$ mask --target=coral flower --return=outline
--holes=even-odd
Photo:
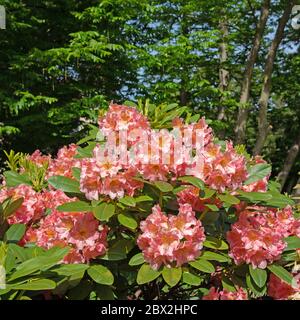
[[[143,233],[138,238],[137,243],[143,254],[146,261],[149,262],[154,269],[158,269],[162,264],[168,266],[175,264],[179,266],[189,261],[195,260],[200,254],[203,242],[205,239],[204,230],[200,221],[196,219],[194,212],[189,204],[180,205],[178,216],[163,214],[159,205],[153,207],[152,212],[145,221],[142,221],[140,226]]]

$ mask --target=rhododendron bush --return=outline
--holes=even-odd
[[[156,108],[150,105],[132,107],[112,104],[106,113],[99,117],[99,127],[91,126],[90,134],[77,143],[62,147],[56,157],[41,154],[39,150],[30,155],[11,152],[7,154],[9,171],[4,172],[0,196],[1,239],[0,254],[0,299],[184,299],[223,300],[274,299],[299,299],[300,291],[300,222],[297,207],[289,196],[280,194],[278,183],[269,180],[272,168],[262,158],[249,156],[243,146],[234,146],[231,141],[221,141],[216,138],[204,118],[189,115],[185,108],[179,108],[175,105],[162,105]]]

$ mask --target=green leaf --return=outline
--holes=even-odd
[[[245,182],[245,183],[243,184],[248,185],[262,179],[267,176],[271,173],[271,166],[268,164],[262,163],[254,165],[250,168],[248,174],[249,174],[248,178]]]
[[[110,245],[108,250],[106,254],[105,255],[100,257],[100,258],[104,260],[115,261],[122,260],[127,258],[127,255],[130,251],[135,245],[134,241],[125,239],[121,239],[123,240],[119,240],[112,245]]]
[[[128,100],[127,100],[122,104],[125,106],[127,106],[137,108],[137,104],[132,101]]]
[[[26,229],[26,226],[23,224],[13,224],[6,232],[5,236],[5,240],[8,241],[12,242],[16,242],[20,241],[25,233]]]
[[[254,269],[251,264],[250,266],[249,264],[249,271],[252,278],[257,286],[261,288],[266,284],[267,278],[267,274],[266,270],[258,268]]]
[[[25,198],[21,197],[15,200],[10,199],[9,201],[3,210],[3,215],[5,219],[9,217],[11,215],[19,208],[20,208]]]
[[[54,281],[46,279],[34,279],[30,281],[25,283],[13,284],[8,285],[9,289],[16,290],[28,290],[32,291],[49,290],[55,289],[56,285],[56,284]]]
[[[56,268],[50,270],[60,275],[67,276],[71,276],[77,273],[85,272],[89,267],[88,265],[84,264],[63,264]]]
[[[83,280],[80,281],[79,285],[76,285],[75,287],[68,291],[67,296],[69,300],[84,300],[89,295],[92,290],[94,286],[94,284],[92,281],[83,279]]]
[[[175,195],[184,190],[188,188],[188,186],[186,185],[180,185],[182,186],[175,187],[173,190],[173,192]]]
[[[27,257],[26,250],[28,250],[14,243],[10,243],[8,246],[8,254],[12,255],[16,258],[21,262],[22,262],[28,259]]]
[[[221,250],[227,250],[228,248],[228,244],[224,241],[211,236],[207,236],[205,242],[204,240],[203,246],[214,249]]]
[[[138,272],[137,277],[137,284],[141,285],[152,281],[159,277],[161,273],[161,271],[159,271],[152,269],[150,265],[145,263],[145,264],[142,265]]]
[[[112,285],[114,281],[114,277],[110,270],[104,266],[100,265],[92,265],[87,271],[87,272],[92,279],[97,283],[105,285]]]
[[[163,278],[167,284],[171,287],[175,286],[180,280],[182,275],[182,270],[180,267],[174,268],[170,268],[164,267],[162,273]]]
[[[212,197],[216,192],[215,190],[211,189],[205,187],[205,188],[200,191],[200,198],[203,199],[207,199]]]
[[[61,190],[65,192],[76,193],[80,193],[79,184],[79,182],[75,180],[62,176],[53,176],[48,178],[48,183],[56,189],[57,189]]]
[[[218,198],[223,202],[230,205],[234,205],[239,203],[241,201],[238,198],[232,195],[228,194],[221,194],[217,196],[219,197]]]
[[[271,179],[268,183],[268,190],[271,191],[280,192],[281,188],[281,184],[280,183],[276,181],[271,181]]]
[[[16,263],[16,258],[14,254],[12,254],[12,251],[8,248],[6,255],[6,257],[2,257],[0,260],[3,260],[3,258],[5,258],[4,267],[7,275],[11,270],[15,267]],[[3,261],[2,262],[1,264],[3,265]]]
[[[268,268],[272,273],[285,282],[291,285],[293,284],[293,275],[284,268],[283,267],[279,265],[274,264],[269,266],[268,267]]]
[[[189,262],[190,265],[196,269],[205,273],[209,273],[210,274],[214,272],[215,270],[214,266],[209,261],[202,259],[197,259],[199,260]]]
[[[65,203],[57,207],[57,210],[63,212],[87,212],[92,211],[92,207],[89,203],[82,201],[75,201],[71,202]]]
[[[287,251],[295,249],[299,249],[300,247],[300,238],[296,236],[291,236],[284,239],[284,240],[287,244],[287,246],[284,251]]]
[[[153,201],[153,198],[149,197],[151,196],[146,195],[142,195],[140,196],[139,196],[135,198],[134,199],[136,203],[142,202]]]
[[[182,275],[182,279],[184,283],[195,286],[199,286],[201,284],[202,280],[201,278],[187,271],[184,271]]]
[[[73,167],[72,170],[72,174],[77,181],[81,180],[80,179],[81,173],[81,169],[76,167]]]
[[[126,196],[124,197],[120,199],[119,198],[119,202],[125,205],[130,207],[134,207],[136,206],[136,202],[134,198],[129,196]]]
[[[225,256],[225,255],[209,251],[204,251],[202,255],[201,254],[201,258],[207,260],[211,260],[221,262],[230,262],[231,260],[229,256]]]
[[[250,275],[250,274],[247,273],[246,276],[246,282],[247,286],[253,293],[256,297],[260,297],[265,295],[267,291],[267,287],[265,286],[261,287],[261,288],[256,285],[256,284]]]
[[[138,225],[136,220],[129,214],[125,213],[122,213],[118,215],[118,221],[124,226],[132,230],[134,230],[136,229]]]
[[[297,261],[298,255],[296,250],[292,250],[294,251],[287,251],[283,253],[281,257],[283,261]]]
[[[109,221],[111,217],[115,214],[115,205],[111,203],[107,203],[105,202],[103,203],[102,203],[98,206],[93,208],[93,213],[96,218],[101,221]]]
[[[29,178],[27,174],[20,174],[14,171],[7,171],[3,173],[3,174],[5,178],[7,188],[8,187],[13,187],[23,184],[31,185],[30,179]]]
[[[269,193],[257,192],[250,192],[238,191],[239,195],[240,195],[242,200],[250,201],[250,202],[254,203],[263,201],[267,201],[271,199],[272,199],[272,195],[268,192]]]
[[[139,254],[134,255],[130,260],[128,264],[131,266],[134,266],[143,264],[145,261],[142,253],[137,253]]]
[[[77,149],[77,154],[73,157],[76,158],[89,158],[93,157],[93,151],[95,147],[98,144],[95,142],[88,142],[88,146],[87,146],[83,148],[78,146]]]
[[[205,186],[203,181],[200,179],[196,177],[192,176],[186,176],[178,178],[178,180],[191,184],[196,187],[200,189],[204,189]]]
[[[38,271],[44,271],[49,269],[60,262],[67,253],[69,252],[70,248],[60,248],[54,247],[41,255],[30,259],[24,262],[17,266],[16,271],[11,275],[9,280],[11,281],[18,278],[28,275],[32,274]]]
[[[97,285],[95,289],[96,294],[99,299],[100,297],[100,300],[114,300],[115,298],[113,290],[110,287],[102,285]]]
[[[210,211],[216,212],[220,210],[219,209],[216,205],[210,204],[205,204],[206,207],[210,209]]]
[[[294,206],[295,204],[294,200],[285,195],[282,194],[277,191],[268,191],[269,195],[270,193],[271,198],[265,202],[266,207],[267,206],[270,206],[278,208],[285,208],[287,205]]]
[[[170,184],[164,181],[155,181],[154,184],[161,192],[171,192],[173,190],[173,186]]]
[[[233,282],[227,277],[223,275],[222,276],[222,280],[221,280],[223,288],[223,289],[227,289],[225,290],[232,292],[236,292],[236,290]]]

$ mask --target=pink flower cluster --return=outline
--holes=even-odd
[[[222,192],[226,189],[233,190],[239,189],[247,178],[246,158],[235,151],[231,142],[227,142],[223,152],[221,146],[213,142],[212,130],[206,123],[204,118],[193,124],[184,124],[182,120],[176,118],[173,122],[173,131],[164,130],[156,131],[151,129],[148,120],[134,108],[112,104],[105,116],[99,119],[99,126],[101,131],[107,139],[105,146],[96,146],[93,158],[84,159],[80,165],[81,169],[80,187],[88,199],[98,199],[101,194],[113,198],[121,198],[126,194],[133,195],[136,190],[143,187],[142,183],[137,183],[133,176],[140,174],[144,179],[151,181],[164,181],[173,180],[180,176],[193,175],[200,178],[210,187]],[[53,164],[49,168],[52,172]],[[191,153],[196,153],[192,157]]]
[[[268,284],[268,295],[274,299],[277,300],[285,300],[292,299],[299,300],[300,298],[300,273],[296,274],[294,274],[294,281],[293,285],[291,285],[278,278],[278,277],[273,274],[270,275],[270,278]]]
[[[74,212],[60,212],[56,210],[59,205],[76,200],[76,198],[69,198],[61,190],[45,190],[39,193],[34,191],[31,186],[22,184],[12,188],[3,188],[0,192],[0,203],[10,197],[14,200],[20,198],[24,199],[22,205],[8,219],[8,224],[13,224],[18,223],[27,224],[27,230],[20,244],[24,245],[28,242],[34,242],[39,246],[48,249],[54,246],[58,246],[62,247],[69,246],[71,249],[69,253],[64,259],[64,263],[80,263],[87,262],[91,259],[104,254],[107,246],[106,239],[108,228],[99,224],[98,220],[95,219],[92,213]]]
[[[32,154],[27,157],[27,159],[36,164],[36,165],[41,167],[43,165],[47,163],[50,163],[51,159],[51,156],[49,155],[44,155],[39,151],[41,150],[35,150]]]
[[[92,213],[74,212],[60,212],[54,209],[51,214],[48,215],[39,222],[39,228],[32,227],[28,229],[24,237],[23,242],[35,242],[38,246],[49,249],[55,246],[64,247],[70,247],[70,251],[64,259],[64,263],[84,263],[98,256],[105,254],[107,245],[106,239],[108,228],[105,226],[99,225],[99,223],[94,217]]]
[[[150,125],[147,119],[140,113],[134,108],[126,106],[114,104],[111,104],[108,111],[104,117],[99,118],[98,122],[102,132],[105,137],[109,137],[110,134],[114,133],[118,133],[121,131],[127,131],[128,137],[129,142],[136,143],[140,138],[134,134],[135,129],[140,129],[144,131],[150,130]]]
[[[231,230],[227,234],[227,239],[230,245],[230,255],[234,260],[237,265],[244,263],[252,264],[253,268],[266,268],[267,265],[279,259],[286,246],[284,238],[293,235],[299,236],[299,220],[294,219],[292,210],[290,206],[288,206],[282,210],[260,207],[249,207],[240,213],[239,216],[238,221],[232,225]]]
[[[21,206],[16,210],[14,214],[8,217],[8,223],[11,224],[20,223],[27,224],[33,221],[37,220],[42,216],[44,207],[39,193],[35,192],[31,186],[23,184],[17,186],[12,188],[4,188],[0,190],[0,203],[7,199],[11,197],[13,201],[23,197],[23,202]]]
[[[0,192],[0,203],[6,199],[11,197],[13,201],[23,197],[23,202],[21,206],[15,211],[15,213],[8,218],[8,223],[11,224],[20,223],[28,225],[37,221],[42,218],[46,211],[46,209],[55,209],[59,205],[73,200],[65,195],[62,191],[58,190],[50,191],[45,190],[40,193],[34,191],[32,187],[24,184],[17,185],[19,186],[8,188],[3,188]]]
[[[140,226],[142,233],[137,239],[137,243],[143,254],[146,261],[149,262],[154,269],[158,269],[162,265],[171,266],[175,264],[179,266],[189,261],[195,260],[200,254],[205,238],[204,230],[199,220],[195,216],[190,205],[185,204],[180,206],[178,215],[166,215],[162,212],[160,207],[157,205],[153,207],[152,212],[145,220],[141,222]]]
[[[247,178],[246,160],[244,156],[237,154],[231,142],[227,142],[226,147],[224,153],[221,149],[221,146],[213,143],[209,144],[203,151],[203,156],[204,160],[203,171],[197,172],[193,172],[195,176],[201,179],[209,186],[213,189],[223,192],[227,189],[230,190],[235,190],[241,187],[243,183]]]
[[[123,195],[128,195],[133,196],[137,189],[142,189],[143,183],[136,180],[137,170],[131,167],[122,171],[122,166],[117,163],[112,163],[108,161],[104,163],[98,163],[96,158],[83,159],[81,166],[80,190],[84,193],[87,199],[92,200],[98,200],[101,195],[107,196],[112,199],[125,197]]]
[[[183,204],[187,203],[191,205],[193,210],[198,212],[202,212],[207,208],[206,205],[213,204],[220,208],[222,206],[222,202],[218,199],[211,198],[203,199],[200,198],[200,189],[198,188],[193,186],[189,186],[184,189],[177,194],[177,200],[179,204]]]
[[[221,291],[218,291],[215,287],[211,287],[209,291],[209,293],[204,296],[203,296],[202,300],[248,300],[248,296],[246,291],[242,288],[238,288],[238,290],[233,292],[232,291],[228,291],[225,289]]]
[[[49,162],[49,167],[47,172],[47,176],[49,179],[49,177],[58,175],[67,177],[71,178],[73,177],[72,168],[75,167],[80,168],[81,163],[80,159],[78,159],[74,158],[77,152],[77,146],[74,144],[70,144],[69,146],[65,146],[60,149],[57,154],[57,157]]]

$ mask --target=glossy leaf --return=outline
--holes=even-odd
[[[155,181],[154,184],[160,191],[165,193],[167,192],[171,192],[173,190],[173,186],[170,184],[164,181]]]
[[[137,222],[130,214],[124,213],[122,213],[118,215],[118,220],[120,223],[122,225],[132,230],[135,230],[138,226]]]
[[[249,175],[247,179],[244,184],[247,185],[248,185],[262,179],[267,176],[271,173],[271,166],[268,164],[264,163],[260,163],[251,167],[248,172]]]
[[[205,242],[204,240],[203,246],[206,247],[214,249],[223,250],[227,250],[228,248],[228,244],[224,241],[211,236],[207,236]]]
[[[205,273],[209,273],[210,274],[214,272],[215,270],[213,264],[206,260],[202,259],[200,259],[193,261],[189,262],[190,265],[196,269]]]
[[[142,265],[138,272],[137,277],[137,282],[139,285],[151,282],[152,281],[159,277],[161,273],[161,271],[159,271],[152,269],[150,265],[145,263],[145,264]]]
[[[204,189],[205,186],[203,181],[200,179],[196,177],[192,176],[183,176],[185,177],[181,177],[177,179],[180,180],[180,181],[188,183],[200,189]]]
[[[142,264],[145,262],[144,258],[142,253],[137,253],[139,254],[134,255],[130,260],[128,264],[131,266],[134,266]]]
[[[238,198],[232,195],[228,194],[221,194],[217,196],[219,197],[218,198],[223,202],[230,205],[234,205],[239,203],[241,201]]]
[[[25,290],[34,291],[47,290],[51,290],[55,289],[56,285],[57,284],[53,281],[48,279],[34,279],[25,283],[16,284],[12,284],[8,285],[10,289],[15,290]]]
[[[291,285],[292,285],[293,279],[293,275],[284,268],[283,267],[279,265],[274,264],[269,266],[268,267],[268,268],[272,273],[285,282]]]
[[[12,224],[9,229],[6,231],[5,238],[6,241],[15,242],[17,242],[22,239],[23,235],[24,235],[26,230],[26,226],[23,224]]]
[[[164,267],[162,273],[163,278],[167,284],[171,287],[175,286],[180,280],[182,275],[182,270],[180,267],[174,268],[170,268]]]
[[[249,271],[252,278],[257,286],[261,288],[262,287],[266,284],[267,278],[267,274],[266,270],[258,268],[254,269],[251,265],[249,267]]]
[[[119,202],[125,205],[130,207],[134,207],[136,206],[136,202],[134,198],[129,196],[126,196],[124,197],[120,199],[119,198]]]
[[[87,271],[88,275],[97,283],[105,285],[112,285],[114,281],[114,277],[110,270],[104,266],[100,265],[92,265]]]
[[[93,208],[93,213],[96,218],[101,221],[109,221],[111,217],[115,214],[115,205],[111,203],[107,203],[105,202],[103,203],[102,203],[98,206]]]
[[[199,286],[201,284],[202,280],[199,276],[193,274],[187,271],[184,271],[182,275],[182,281],[187,284],[195,286]]]
[[[75,201],[71,202],[65,203],[57,207],[57,210],[63,212],[85,212],[92,211],[92,207],[89,203],[82,201]]]
[[[80,193],[79,186],[79,182],[75,180],[62,176],[53,176],[48,178],[48,183],[56,189],[57,189],[61,190],[65,192],[76,193]]]
[[[287,246],[284,251],[287,251],[295,249],[300,249],[300,238],[296,236],[291,236],[284,239],[284,240],[287,244]]]
[[[207,260],[211,260],[221,262],[227,262],[231,261],[230,257],[225,255],[209,251],[204,251],[202,255],[201,254],[201,258]]]

